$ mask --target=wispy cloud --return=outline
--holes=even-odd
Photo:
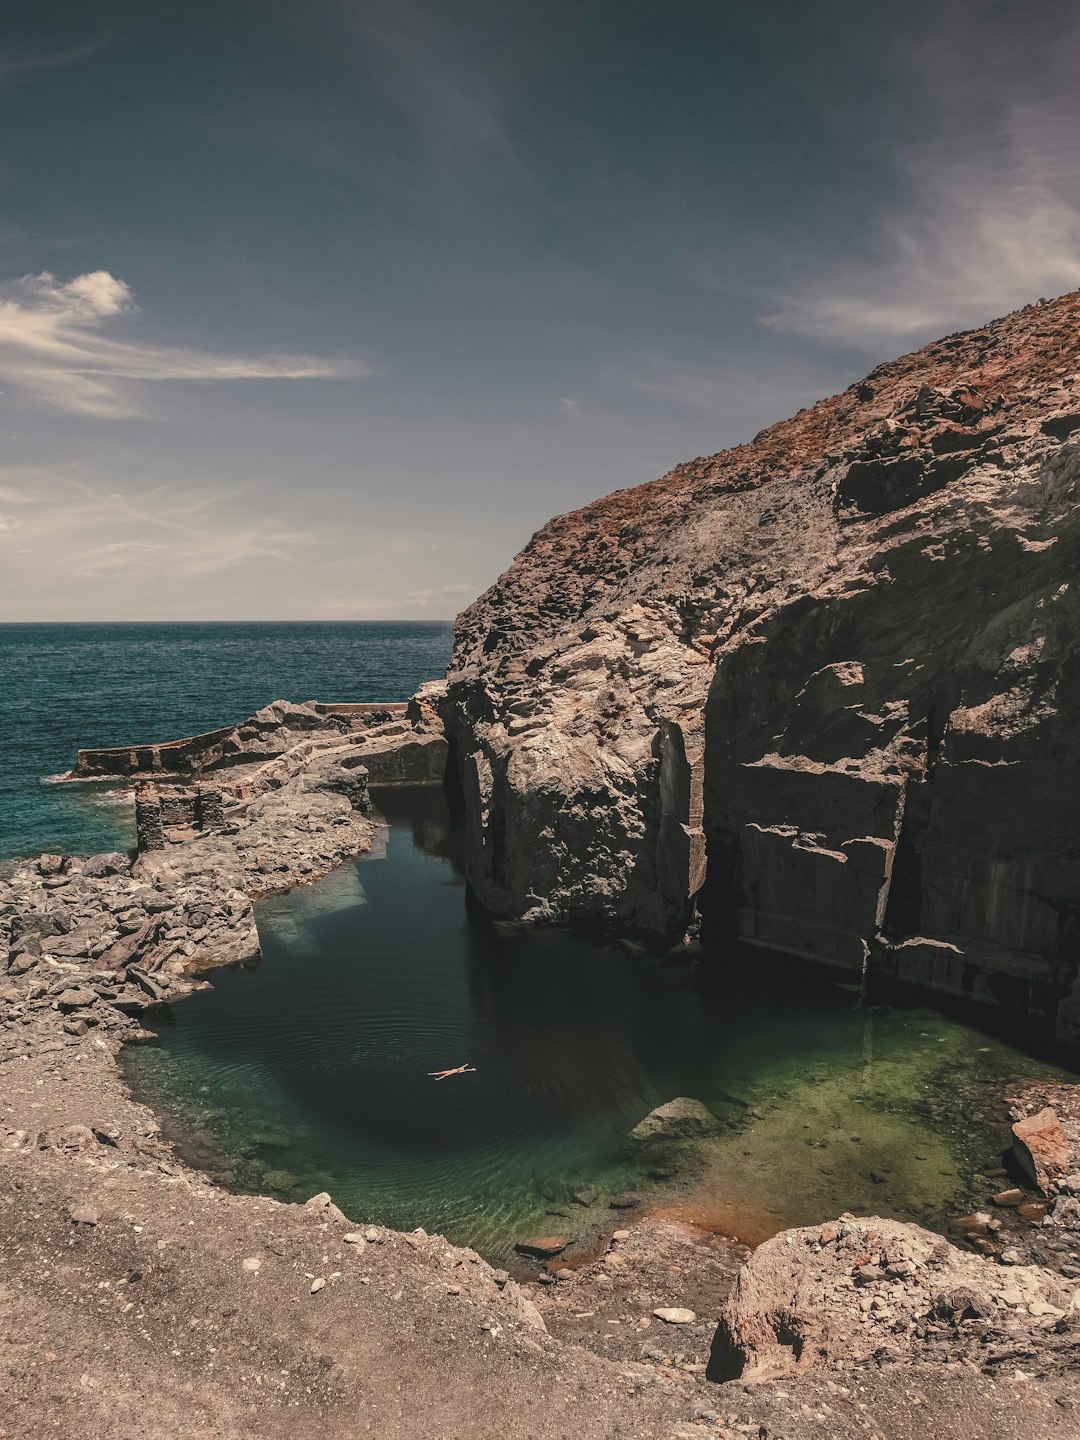
[[[795,362],[767,371],[743,361],[688,361],[657,355],[640,357],[606,373],[604,379],[615,388],[631,390],[662,407],[713,414],[730,411],[752,416],[763,410],[774,417],[821,397],[824,376]]]
[[[372,81],[386,103],[408,121],[446,172],[456,173],[478,163],[497,163],[517,170],[520,162],[507,125],[508,89],[522,59],[522,46],[512,27],[489,24],[465,25],[461,16],[443,12],[437,4],[414,0],[346,0],[342,13],[368,61]]]
[[[998,30],[983,38],[985,64],[972,64],[971,75],[943,69],[942,50],[952,58],[966,52],[942,38],[911,59],[915,73],[921,74],[932,130],[930,139],[895,151],[896,200],[882,215],[864,260],[842,262],[781,296],[762,322],[775,330],[873,348],[984,320],[1039,298],[1080,286],[1080,98],[1074,81],[1080,61],[1080,25],[1064,23],[1055,37],[1056,57],[1039,56],[1039,65],[1002,65],[1009,39]],[[964,47],[980,44],[977,25],[960,38]],[[1031,88],[1031,76],[1038,75],[1039,93]]]
[[[69,68],[94,56],[104,48],[104,41],[90,41],[61,48],[49,49],[0,49],[0,88],[19,83],[40,74]]]
[[[137,387],[144,382],[182,381],[213,382],[257,379],[354,378],[375,372],[352,357],[330,358],[285,353],[231,354],[159,344],[135,337],[115,338],[103,332],[139,310],[127,284],[104,270],[61,281],[48,272],[24,278],[0,293],[0,386],[62,411],[103,418],[122,418],[143,414]]]
[[[0,470],[0,566],[10,580],[45,585],[59,581],[67,589],[120,576],[132,588],[177,573],[194,582],[256,561],[273,561],[280,565],[312,554],[321,538],[266,514],[237,519],[234,495],[189,484],[167,484],[121,493],[82,478],[73,466],[57,471],[29,466]]]
[[[181,465],[150,461],[144,468],[160,477],[149,483],[133,477],[144,471],[131,453],[118,449],[108,461],[0,466],[0,619],[149,618],[175,616],[351,619],[389,617],[445,617],[457,611],[485,586],[487,563],[475,554],[472,533],[455,536],[436,529],[399,529],[342,519],[341,513],[304,495],[274,495],[263,479],[225,486]]]
[[[368,588],[360,584],[346,595],[326,592],[317,596],[318,617],[333,620],[396,618],[400,617],[443,619],[450,618],[472,601],[478,592],[476,584],[452,584],[436,587],[423,587],[390,592]]]

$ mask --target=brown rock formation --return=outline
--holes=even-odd
[[[801,1367],[858,1365],[873,1359],[919,1363],[938,1355],[991,1366],[1021,1353],[1043,1372],[1075,1368],[1077,1285],[1039,1267],[1003,1267],[964,1252],[922,1228],[874,1217],[856,1219],[848,1214],[823,1226],[783,1232],[759,1247],[744,1266],[722,1311],[710,1363],[711,1379],[769,1379]]]
[[[1074,992],[1080,943],[1080,753],[1074,728],[1080,692],[1079,601],[1074,579],[1080,552],[1080,294],[1075,293],[926,347],[732,450],[680,466],[658,481],[609,496],[542,529],[495,585],[459,618],[446,713],[464,796],[471,880],[481,900],[496,912],[539,919],[611,920],[677,938],[699,904],[714,939],[728,938],[1052,1015],[1062,1036],[1080,1040],[1080,1000]]]
[[[1048,1107],[1013,1124],[1013,1151],[1022,1167],[1035,1185],[1044,1193],[1049,1193],[1054,1182],[1063,1178],[1069,1172],[1069,1147],[1066,1135],[1054,1110]]]

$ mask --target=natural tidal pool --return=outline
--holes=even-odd
[[[584,1237],[608,1215],[610,1198],[631,1191],[748,1239],[850,1210],[944,1225],[996,1191],[1008,1125],[1000,1098],[1018,1079],[1067,1074],[937,1010],[860,1006],[856,992],[747,952],[711,975],[566,930],[476,924],[466,914],[465,887],[442,794],[428,791],[381,793],[385,843],[316,884],[257,904],[264,959],[253,969],[210,972],[212,986],[154,1020],[161,1042],[125,1052],[132,1089],[154,1106],[186,1155],[233,1187],[301,1201],[325,1189],[353,1220],[439,1232],[504,1264],[522,1235],[562,1233]],[[722,1123],[691,1173],[659,1176],[627,1154],[626,1135],[653,1107],[680,1094],[701,1099]],[[476,1071],[436,1082],[428,1073],[468,1062]]]

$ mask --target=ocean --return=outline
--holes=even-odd
[[[47,782],[73,765],[78,748],[177,738],[241,720],[273,700],[403,701],[424,681],[444,673],[453,645],[450,621],[415,622],[4,624],[0,633],[0,859],[43,852],[87,853],[131,846],[134,836],[130,802],[100,784],[58,785]]]

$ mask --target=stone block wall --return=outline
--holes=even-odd
[[[203,785],[192,787],[169,786],[163,789],[148,782],[138,789],[135,800],[137,843],[139,852],[164,849],[170,840],[170,832],[180,831],[200,833],[222,827],[224,823],[222,794],[219,790]]]

